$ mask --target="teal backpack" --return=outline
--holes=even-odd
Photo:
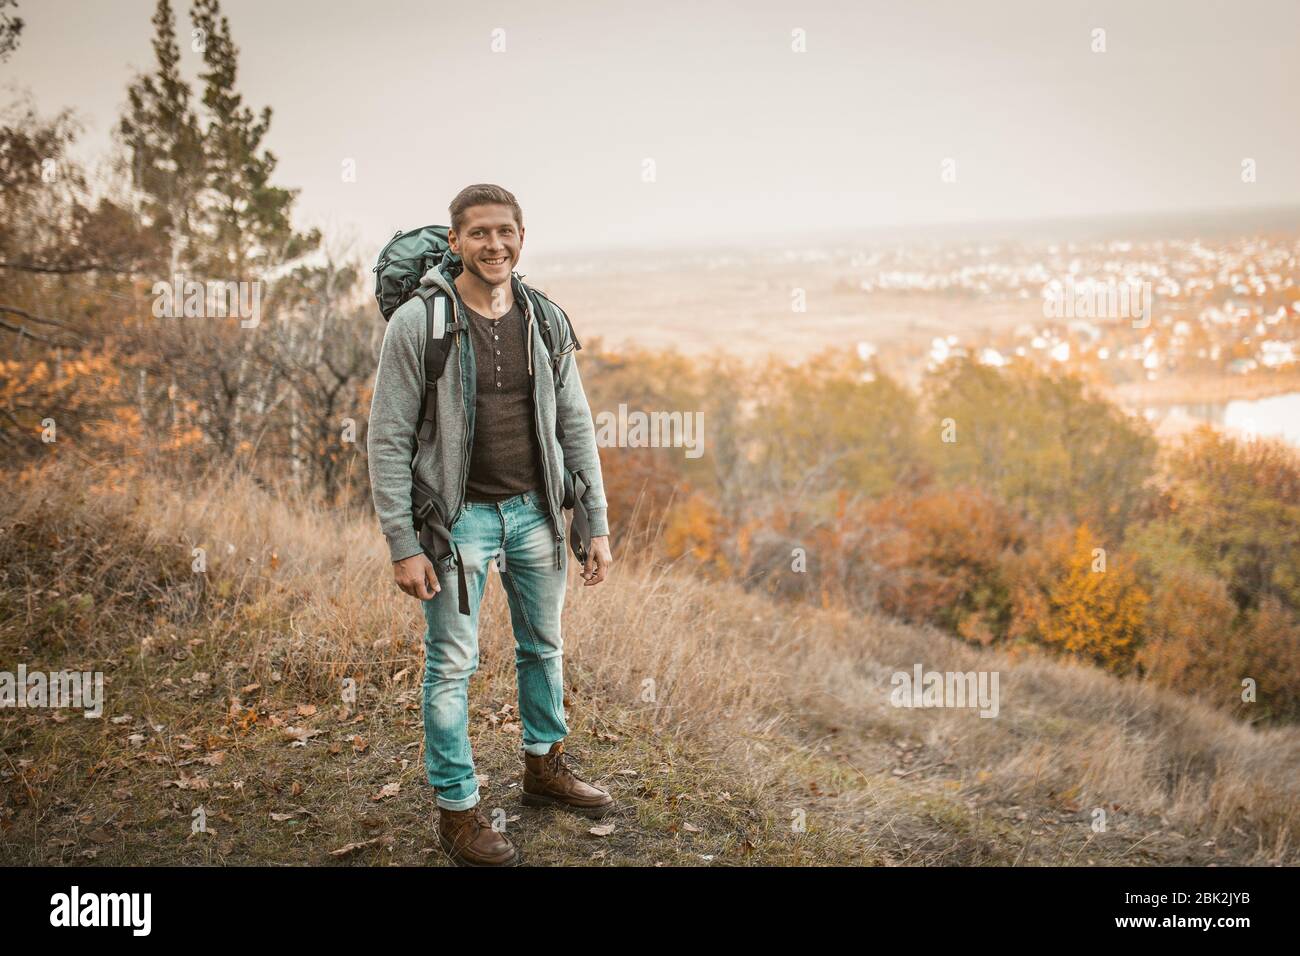
[[[417,295],[424,301],[426,314],[425,387],[419,414],[418,441],[423,444],[432,438],[436,422],[436,384],[444,371],[455,333],[469,333],[467,324],[457,303],[446,303],[446,293],[437,286],[422,286],[419,279],[432,267],[439,266],[452,281],[463,268],[460,256],[450,250],[447,225],[431,225],[407,232],[398,231],[383,248],[374,267],[376,301],[386,323],[403,303]],[[563,354],[582,349],[566,313],[542,292],[524,283],[520,282],[531,301],[550,357],[557,392],[565,385],[558,371]],[[454,549],[445,522],[448,516],[435,514],[435,521],[425,520],[439,508],[435,495],[414,478],[412,513],[423,544],[430,535],[436,539],[435,560],[447,560]],[[583,474],[566,472],[563,507],[575,510],[569,543],[578,559],[585,563],[588,537],[585,509],[580,504],[587,485]],[[566,328],[573,347],[560,352],[559,323]],[[461,583],[461,612],[469,614],[463,579]],[[557,436],[563,441],[563,430],[557,417]],[[444,324],[443,334],[437,336],[439,322]]]
[[[376,275],[375,295],[383,318],[388,321],[395,310],[415,293],[419,286],[419,281],[428,269],[446,260],[448,266],[459,265],[459,256],[449,250],[448,227],[433,225],[403,233],[399,230],[383,249],[373,270]]]

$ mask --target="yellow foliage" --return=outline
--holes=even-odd
[[[1118,672],[1128,671],[1132,667],[1150,596],[1137,582],[1132,562],[1105,555],[1103,565],[1096,554],[1099,545],[1085,522],[1075,530],[1073,546],[1060,573],[1046,588],[1045,614],[1037,627],[1044,643]]]

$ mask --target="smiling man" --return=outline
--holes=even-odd
[[[551,357],[529,294],[514,271],[524,240],[523,214],[513,195],[498,185],[479,184],[464,188],[451,203],[448,245],[460,260],[430,268],[420,282],[446,295],[455,321],[434,323],[418,295],[392,313],[381,351],[368,432],[370,472],[376,510],[388,541],[398,587],[422,601],[427,622],[423,692],[426,774],[437,795],[439,842],[460,865],[505,865],[520,862],[518,851],[479,809],[480,796],[468,734],[468,682],[478,665],[478,620],[490,562],[497,567],[507,598],[514,636],[524,762],[521,801],[528,806],[553,806],[598,818],[614,808],[610,794],[581,780],[566,763],[561,624],[568,565],[563,511],[567,475],[580,475],[586,488],[581,500],[591,530],[589,553],[581,573],[587,587],[604,581],[611,562],[603,482],[591,414],[575,361],[576,339],[558,307],[560,345]],[[432,491],[434,506],[456,549],[458,571],[430,562],[415,531],[411,503],[413,475]],[[417,442],[425,384],[425,343],[431,330],[457,336],[434,392],[434,429]],[[466,584],[468,609],[460,603],[456,580]]]

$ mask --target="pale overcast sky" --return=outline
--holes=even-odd
[[[1300,194],[1300,1],[1284,0],[1070,2],[793,0],[786,2],[418,2],[414,0],[224,0],[240,55],[240,88],[250,106],[275,110],[268,146],[279,156],[278,184],[301,189],[298,224],[353,231],[367,250],[399,228],[447,221],[446,204],[460,187],[482,180],[514,190],[523,207],[533,253],[637,244],[709,243],[883,226],[1296,203]],[[86,147],[104,149],[134,70],[151,68],[151,0],[19,0],[27,26],[20,49],[0,70],[8,90],[28,88],[42,113],[73,105],[87,126]],[[188,49],[188,0],[175,0],[188,76],[196,76],[200,57]],[[1242,183],[1241,162],[1257,162],[1257,183]],[[806,53],[791,52],[793,30],[806,30]],[[356,160],[357,182],[342,182],[343,160]],[[956,183],[942,182],[941,163],[955,159]],[[646,158],[656,162],[657,182],[641,181]],[[1096,28],[1105,29],[1105,53],[1091,52]],[[506,52],[491,51],[496,28],[504,31]]]

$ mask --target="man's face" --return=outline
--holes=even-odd
[[[460,256],[466,269],[488,285],[498,285],[508,280],[518,260],[523,240],[523,230],[517,226],[511,208],[502,204],[486,204],[468,207],[465,211],[461,230],[448,233],[451,250]]]

